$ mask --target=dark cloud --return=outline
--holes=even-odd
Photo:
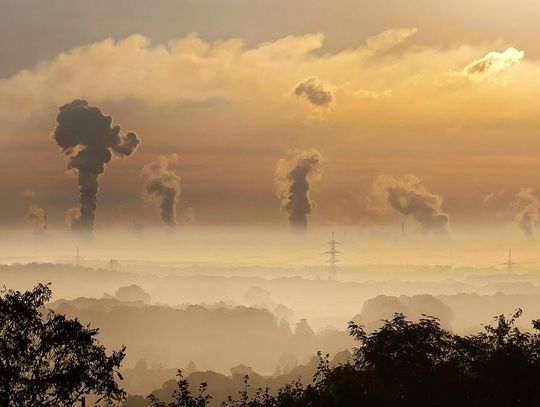
[[[146,178],[143,188],[143,197],[146,202],[151,202],[156,203],[160,211],[160,215],[163,222],[170,227],[175,227],[177,224],[177,218],[176,207],[178,203],[181,192],[181,180],[172,167],[178,162],[178,156],[174,154],[170,156],[160,156],[158,160],[147,165],[143,169],[143,174]]]
[[[90,106],[83,100],[76,100],[61,107],[57,119],[57,124],[52,137],[69,159],[68,168],[78,170],[78,180],[80,192],[80,216],[72,222],[72,227],[79,229],[92,230],[97,206],[97,197],[99,186],[99,176],[104,172],[106,164],[110,162],[113,154],[123,158],[130,155],[140,146],[140,141],[135,133],[130,132],[121,136],[119,126],[112,126],[112,118],[103,114],[99,108]]]
[[[307,217],[311,212],[313,207],[313,203],[310,198],[309,194],[312,183],[320,173],[321,167],[321,155],[317,150],[313,150],[303,151],[295,157],[288,159],[283,159],[279,160],[276,168],[275,179],[278,195],[281,200],[282,210],[287,213],[290,225],[295,228],[304,229],[307,227]]]
[[[314,106],[319,107],[328,107],[333,100],[334,96],[330,90],[325,89],[325,85],[315,78],[308,78],[297,85],[294,90],[294,95],[307,98],[310,103]]]

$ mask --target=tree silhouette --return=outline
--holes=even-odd
[[[495,318],[495,324],[485,326],[483,332],[470,336],[460,336],[441,328],[437,318],[424,315],[418,322],[409,321],[403,314],[395,314],[393,318],[384,321],[381,328],[368,334],[363,328],[353,322],[349,323],[349,332],[359,344],[353,351],[353,359],[332,367],[328,355],[318,354],[319,363],[312,383],[304,387],[299,380],[281,388],[273,395],[266,389],[259,389],[249,395],[247,377],[237,399],[230,397],[221,404],[225,407],[336,407],[361,406],[373,407],[408,406],[423,407],[540,406],[540,333],[540,320],[532,321],[532,332],[523,332],[514,325],[521,314],[521,309],[514,314],[508,317],[501,315]],[[189,382],[182,378],[183,395],[189,399]],[[189,404],[173,404],[170,406],[186,406]]]
[[[125,355],[125,347],[107,356],[105,348],[98,343],[96,337],[98,330],[83,326],[78,320],[71,320],[62,315],[44,309],[44,305],[51,299],[51,290],[47,285],[39,284],[32,291],[22,292],[3,289],[0,294],[0,406],[41,406],[70,407],[87,394],[95,394],[98,398],[98,403],[110,405],[124,398],[125,394],[115,381],[115,374],[121,379],[118,370]]]
[[[188,380],[184,378],[181,370],[178,370],[177,375],[178,379],[177,383],[177,387],[173,393],[173,401],[167,404],[158,399],[155,395],[151,394],[149,398],[154,407],[207,407],[212,397],[206,394],[207,384],[203,382],[199,387],[199,393],[193,397],[189,389],[189,384]]]

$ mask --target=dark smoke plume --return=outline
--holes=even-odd
[[[80,192],[80,216],[72,222],[72,228],[92,231],[97,205],[97,196],[99,188],[99,176],[104,172],[106,164],[110,162],[113,154],[122,157],[130,156],[140,144],[140,140],[135,133],[131,132],[121,136],[119,126],[112,126],[112,117],[103,114],[99,108],[90,106],[83,100],[76,100],[61,107],[57,119],[57,124],[52,137],[69,159],[68,168],[78,170],[78,180]]]
[[[177,153],[168,157],[164,156],[159,157],[157,161],[146,165],[143,169],[143,176],[147,177],[143,187],[143,197],[146,202],[155,202],[160,211],[161,218],[164,223],[171,227],[175,227],[177,223],[176,207],[178,203],[181,191],[180,177],[176,173],[171,167],[178,162],[178,158]]]
[[[392,176],[381,175],[376,178],[372,188],[372,193],[375,197],[379,197],[378,201],[385,200],[391,207],[394,210],[401,214],[413,217],[424,230],[437,233],[446,233],[449,222],[449,215],[442,210],[442,197],[427,191],[421,180],[413,175],[407,175],[399,178]]]
[[[275,175],[275,181],[277,193],[281,200],[281,208],[288,216],[291,227],[301,229],[307,229],[307,217],[311,212],[313,207],[313,203],[310,198],[309,193],[312,182],[320,176],[321,166],[321,155],[317,150],[313,150],[303,151],[295,157],[290,159],[280,159],[277,164]]]
[[[315,78],[308,78],[297,85],[294,90],[294,95],[301,97],[302,96],[306,98],[313,106],[318,107],[328,107],[333,100],[334,96],[330,90],[325,88],[325,85]]]

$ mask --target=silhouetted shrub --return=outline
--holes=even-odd
[[[98,331],[84,326],[77,320],[71,320],[50,310],[46,311],[43,307],[50,300],[51,292],[48,286],[39,284],[32,291],[23,292],[2,290],[0,297],[0,406],[41,406],[70,407],[87,394],[92,394],[98,397],[98,402],[109,404],[122,400],[125,394],[115,381],[115,375],[125,355],[125,347],[108,357],[104,347],[99,345],[96,339]]]
[[[319,355],[319,364],[311,384],[304,386],[298,380],[282,388],[275,394],[270,394],[268,389],[259,389],[252,397],[247,396],[249,383],[246,376],[245,387],[236,398],[230,397],[221,405],[229,407],[290,407],[375,406],[379,407],[402,406],[464,407],[491,406],[540,406],[540,334],[540,321],[532,321],[533,332],[522,332],[513,324],[522,315],[519,309],[515,314],[509,317],[502,315],[495,318],[495,324],[486,326],[485,331],[471,336],[458,336],[442,328],[437,318],[424,316],[417,322],[410,321],[403,314],[395,314],[392,319],[383,321],[381,328],[369,334],[362,327],[351,322],[348,331],[359,344],[354,350],[352,360],[332,367],[327,356]],[[184,387],[188,389],[188,383],[184,380]]]

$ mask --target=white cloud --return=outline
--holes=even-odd
[[[464,73],[472,77],[483,77],[491,75],[509,68],[523,59],[525,54],[524,51],[521,51],[514,48],[507,48],[504,52],[491,51],[481,58],[475,60],[464,68]]]

